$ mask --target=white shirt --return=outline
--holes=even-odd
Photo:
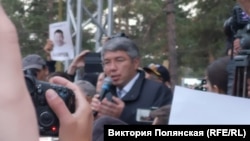
[[[130,80],[129,83],[126,84],[121,90],[118,88],[116,88],[116,91],[119,98],[121,98],[125,96],[131,89],[135,82],[138,78],[139,77],[139,73],[138,73],[133,77],[134,78]]]
[[[61,61],[69,60],[74,58],[74,49],[73,47],[66,44],[63,45],[59,47],[58,46],[54,46],[52,51],[51,52],[51,56],[52,60]]]

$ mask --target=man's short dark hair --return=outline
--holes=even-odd
[[[60,29],[56,29],[58,30],[55,30],[54,34],[58,33],[62,34],[63,37],[63,31]]]

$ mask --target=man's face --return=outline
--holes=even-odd
[[[55,33],[54,37],[54,41],[56,46],[62,46],[64,42],[64,39],[62,33],[57,33],[59,32]]]
[[[49,72],[47,67],[45,68],[38,71],[40,72],[37,72],[37,79],[42,81],[46,81],[46,77],[48,76]]]
[[[121,88],[127,84],[135,75],[139,66],[139,59],[131,59],[126,52],[122,51],[115,51],[113,52],[106,52],[104,55],[104,62],[103,60],[104,67],[104,71],[107,76],[111,77],[113,85],[114,85]]]
[[[250,0],[237,0],[237,1],[243,9],[249,16],[250,14]]]

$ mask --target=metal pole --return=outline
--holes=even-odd
[[[82,8],[83,0],[77,0],[77,16],[76,14],[77,18],[77,22],[76,20],[77,25],[76,40],[76,50],[75,54],[76,53],[75,55],[77,55],[81,52],[82,44],[82,32],[83,34],[82,30],[83,31],[82,27],[81,23],[82,25],[82,19],[83,19],[82,15],[83,17]]]
[[[102,30],[101,24],[103,23],[98,23],[98,21],[94,18],[93,14],[91,14],[89,10],[84,6],[82,6],[84,10],[89,17],[92,21],[98,28],[99,29],[105,34],[106,34],[105,30],[103,28]],[[101,15],[100,15],[101,17],[103,16]],[[102,13],[101,12],[101,14],[102,14]]]
[[[103,0],[98,0],[98,2],[97,7],[98,5],[97,10],[98,13],[97,18],[97,22],[102,25],[102,21],[103,11]],[[95,39],[97,39],[99,40],[96,40],[95,45],[95,51],[97,51],[100,47],[101,45],[100,40],[102,39],[100,39],[102,35],[101,33],[101,29],[99,29],[103,27],[99,27],[98,26],[97,31],[95,35]]]
[[[113,0],[108,0],[108,36],[111,36],[113,33]]]
[[[76,14],[77,22],[76,20],[77,26],[76,35],[76,39],[75,44],[76,42],[75,51],[75,55],[76,55],[80,54],[82,46],[82,35],[83,31],[82,26],[83,13],[82,10],[83,0],[77,0],[77,16]],[[76,78],[74,79],[78,80],[80,75],[78,70],[76,73]]]
[[[101,49],[102,38],[101,38],[103,34],[110,36],[113,34],[113,0],[94,0],[94,4],[95,3],[97,7],[97,11],[92,14],[87,8],[84,4],[84,0],[66,0],[67,4],[67,21],[68,21],[70,25],[71,35],[73,37],[75,37],[75,56],[79,54],[81,52],[82,48],[82,44],[83,28],[88,24],[92,22],[96,26],[97,30],[97,33],[96,33],[94,38],[96,42],[95,47],[96,52]],[[107,7],[108,5],[108,14],[104,17],[103,16],[104,2],[108,2]],[[65,70],[67,70],[69,65],[72,60],[68,60],[70,61],[65,61]],[[85,11],[88,18],[84,22],[83,19],[83,11]],[[77,71],[76,74],[75,80],[78,80],[80,77],[79,71]],[[72,9],[76,9],[76,14],[74,14],[75,12],[74,13]],[[105,17],[105,22],[103,25],[102,21]],[[77,8],[71,8],[75,6]],[[104,28],[107,27],[106,29]]]
[[[71,5],[72,1],[71,0],[67,0],[67,12],[66,19],[69,24],[70,27],[72,27],[73,23],[72,25],[71,18],[71,12],[70,14],[71,10]],[[64,62],[64,71],[66,71],[68,69],[70,62],[69,60],[65,61]],[[70,29],[70,33],[72,33],[71,28]]]
[[[59,8],[58,9],[58,13],[59,21],[62,21],[62,15],[63,7],[63,3],[62,5],[63,1],[61,0],[59,0],[58,6]]]
[[[61,0],[59,0],[58,3],[58,21],[62,21],[63,17],[62,18],[63,4],[62,5],[63,1]],[[58,71],[62,71],[63,70],[63,66],[62,62],[56,62],[56,70]]]

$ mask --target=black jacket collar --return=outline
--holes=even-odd
[[[139,76],[137,80],[136,80],[134,85],[133,85],[131,89],[122,99],[124,101],[132,101],[136,100],[139,96],[141,92],[142,87],[145,79],[145,73],[143,71],[139,70],[138,69],[139,75]],[[116,86],[112,85],[111,88],[111,92],[115,95],[117,96],[116,91]]]

